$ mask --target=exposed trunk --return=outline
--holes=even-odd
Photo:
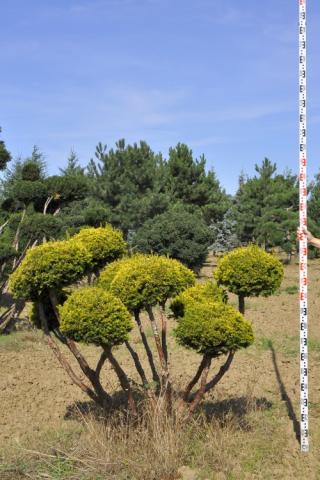
[[[213,377],[211,381],[206,384],[205,389],[205,393],[206,393],[217,385],[217,384],[227,372],[229,369],[233,360],[235,353],[234,351],[230,351],[226,361],[220,368],[217,374]]]
[[[92,385],[94,390],[99,398],[103,399],[103,403],[106,404],[106,402],[111,403],[112,399],[106,392],[102,386],[100,380],[100,374],[103,363],[103,358],[100,358],[102,364],[98,363],[96,370],[93,370],[89,365],[87,361],[78,348],[75,342],[67,337],[64,336],[62,332],[58,329],[59,333],[59,337],[61,341],[65,344],[76,359],[84,375],[88,378]],[[60,318],[58,308],[58,301],[55,293],[52,289],[49,293],[50,300],[57,319],[60,322]]]
[[[152,374],[153,381],[158,384],[160,384],[160,378],[155,365],[152,352],[148,343],[147,337],[146,337],[140,317],[139,312],[134,312],[134,317],[139,329],[140,334],[147,356],[150,367]]]
[[[161,328],[161,339],[162,349],[163,351],[166,364],[168,363],[168,359],[167,340],[167,318],[165,312],[165,304],[161,304],[160,307]]]
[[[39,316],[41,321],[42,329],[45,335],[47,344],[51,349],[58,360],[60,364],[66,372],[74,384],[76,385],[84,392],[94,401],[101,406],[104,407],[106,406],[106,401],[110,401],[110,397],[105,393],[105,398],[101,397],[94,392],[90,387],[83,382],[73,370],[71,366],[60,350],[58,346],[50,334],[47,321],[44,310],[43,304],[40,302],[38,302],[38,308]]]
[[[205,389],[204,393],[206,393],[215,387],[217,384],[227,372],[229,369],[232,363],[235,353],[234,351],[230,351],[227,358],[226,362],[221,366],[217,374],[205,385]],[[195,392],[195,393],[190,395],[189,400],[193,400],[197,394],[199,392]]]
[[[50,204],[54,197],[53,196],[49,196],[46,201],[44,205],[43,212],[44,216],[45,214],[46,216],[47,210]]]
[[[133,415],[137,415],[137,411],[135,402],[133,397],[130,383],[126,374],[119,364],[116,359],[113,355],[110,347],[104,347],[104,351],[114,370],[119,380],[121,386],[123,390],[127,393],[129,409]]]
[[[205,363],[201,376],[201,380],[200,387],[196,394],[195,395],[193,400],[190,405],[189,410],[189,416],[192,416],[191,415],[203,397],[205,392],[206,383],[211,363],[211,358],[206,356],[205,359]]]
[[[203,371],[206,366],[207,360],[205,355],[204,355],[198,368],[194,376],[190,382],[187,386],[184,393],[183,397],[183,401],[186,402],[188,401],[190,392],[196,384],[200,378]]]
[[[145,388],[148,384],[148,381],[146,377],[146,375],[143,368],[138,355],[129,342],[130,341],[126,341],[125,344],[134,362],[136,368],[138,372],[142,382],[142,383]]]
[[[16,231],[14,239],[12,246],[16,251],[17,253],[19,249],[19,243],[21,227],[25,217],[26,213],[26,209],[24,209],[22,213],[22,215]],[[18,259],[14,258],[12,266],[12,270],[14,271],[16,267],[17,260]]]
[[[161,375],[161,394],[164,394],[166,398],[167,408],[168,413],[170,413],[172,408],[172,388],[170,380],[168,365],[165,356],[160,340],[160,337],[158,331],[156,320],[153,313],[152,307],[147,307],[147,311],[151,324],[156,345],[157,349],[162,370]]]
[[[240,313],[244,315],[245,311],[245,298],[243,294],[239,294],[238,296],[239,306],[238,308]]]
[[[153,311],[151,307],[147,307],[147,311],[150,321],[156,346],[158,353],[159,358],[163,373],[167,370],[167,365],[162,347],[159,334],[157,325],[156,320],[154,316]]]

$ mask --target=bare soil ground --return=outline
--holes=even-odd
[[[296,263],[285,267],[285,277],[279,294],[269,298],[247,299],[246,304],[246,317],[252,321],[255,334],[255,344],[245,351],[238,352],[230,370],[203,405],[208,415],[219,417],[223,429],[223,418],[230,418],[239,425],[238,445],[225,435],[221,437],[225,443],[215,447],[225,451],[223,465],[198,465],[199,478],[218,479],[320,479],[320,327],[319,323],[320,303],[320,260],[310,261],[309,272],[310,281],[309,294],[310,350],[309,356],[310,442],[310,454],[301,454],[297,438],[299,427],[299,350],[298,281],[298,268]],[[22,332],[0,338],[0,358],[1,364],[0,387],[1,420],[0,439],[0,479],[31,478],[69,478],[66,473],[59,476],[19,476],[15,473],[10,474],[8,468],[17,457],[18,449],[34,449],[34,445],[64,443],[81,436],[83,427],[72,413],[78,404],[87,405],[88,400],[77,387],[73,385],[37,332]],[[177,346],[170,335],[171,367],[175,383],[184,384],[194,374],[199,362],[199,356]],[[125,370],[135,377],[130,358],[121,347],[116,353]],[[112,371],[106,368],[103,375],[104,384],[108,385],[110,391],[120,390]],[[80,347],[93,365],[97,360],[98,355],[95,348]],[[202,271],[202,278],[212,274],[212,264],[207,264]],[[133,332],[133,343],[139,348],[138,332]],[[232,297],[230,302],[236,304],[236,298]],[[91,476],[92,479],[110,478]]]

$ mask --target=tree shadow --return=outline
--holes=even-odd
[[[221,427],[228,425],[232,421],[236,420],[240,427],[247,430],[251,428],[245,417],[250,413],[258,410],[262,411],[272,409],[273,403],[264,397],[258,398],[243,396],[239,397],[231,398],[219,401],[211,401],[203,403],[203,409],[207,421],[211,421],[213,420],[217,421]]]
[[[287,392],[280,373],[277,361],[276,353],[273,344],[271,340],[269,342],[269,346],[272,356],[272,360],[279,388],[281,395],[282,400],[285,402],[288,415],[289,418],[292,422],[295,435],[298,442],[300,443],[301,434],[300,429],[300,425],[295,413],[293,405],[291,400]]]
[[[128,414],[128,400],[127,393],[123,392],[123,389],[113,393],[112,398],[112,403],[105,408],[100,407],[98,404],[91,400],[83,401],[76,401],[66,407],[66,411],[64,415],[64,420],[75,420],[79,421],[88,415],[90,415],[96,420],[102,421],[114,417],[115,413],[126,415]],[[139,406],[139,402],[143,398],[139,392],[134,392],[134,396]]]

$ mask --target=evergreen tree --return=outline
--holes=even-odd
[[[0,170],[4,170],[7,166],[7,164],[11,161],[11,157],[12,158],[10,153],[7,149],[3,140],[0,140]],[[0,134],[2,130],[0,126]]]
[[[161,187],[158,175],[158,168],[162,161],[161,155],[155,155],[147,143],[142,141],[138,144],[126,145],[124,140],[119,140],[116,144],[116,149],[107,150],[106,146],[100,143],[97,146],[95,154],[97,161],[91,160],[88,168],[89,176],[92,180],[92,194],[94,198],[104,203],[105,207],[111,210],[111,220],[114,225],[120,227],[127,235],[129,231],[138,229],[143,220],[139,212],[144,209],[148,215],[159,213],[159,209],[152,207],[157,203],[152,196],[161,193]],[[163,204],[162,198],[160,204]]]
[[[240,242],[237,233],[237,226],[232,209],[229,209],[225,214],[222,220],[215,223],[210,226],[214,240],[214,241],[210,248],[215,252],[226,252],[231,250],[239,246]]]
[[[267,249],[275,246],[279,246],[289,253],[290,253],[295,243],[295,232],[298,219],[298,187],[297,178],[289,172],[282,174],[276,174],[277,165],[272,163],[266,157],[261,165],[256,165],[255,169],[257,173],[253,178],[248,178],[242,177],[235,199],[234,209],[238,233],[241,242],[245,244],[251,242],[255,242]]]
[[[255,171],[258,173],[252,178],[246,180],[243,174],[239,180],[239,188],[236,194],[234,207],[236,212],[236,216],[238,228],[238,234],[242,243],[246,243],[256,241],[257,231],[257,224],[262,215],[262,210],[265,206],[266,197],[269,196],[272,191],[272,179],[276,169],[276,165],[271,163],[266,157],[260,166],[255,164]]]
[[[265,205],[262,210],[260,218],[257,223],[256,234],[258,243],[266,248],[271,247],[278,246],[288,253],[289,258],[296,242],[296,228],[298,221],[298,212],[299,192],[298,188],[297,177],[289,172],[284,173],[286,174],[276,176],[273,180],[272,185],[272,191],[265,199]]]
[[[185,144],[178,143],[175,148],[170,148],[168,161],[166,163],[166,173],[165,177],[166,185],[166,189],[173,202],[178,201],[201,208],[205,219],[208,224],[222,219],[224,214],[230,206],[230,199],[222,188],[213,171],[206,172],[205,168],[206,164],[206,158],[202,155],[199,160],[193,158],[192,150],[188,148]]]
[[[316,236],[320,236],[320,172],[315,175],[315,179],[309,187],[308,215],[308,220],[314,223],[314,227],[317,231],[315,233]]]
[[[84,171],[85,169],[79,165],[79,159],[77,153],[73,150],[75,149],[71,149],[69,156],[67,160],[67,167],[64,169],[59,169],[61,174],[65,176],[67,176],[84,175]]]
[[[308,228],[316,237],[320,237],[320,172],[315,175],[315,179],[311,183],[308,189],[309,193],[308,206]],[[310,256],[314,256],[318,257],[319,253],[318,249],[311,246],[310,245],[309,250]]]
[[[132,246],[139,251],[147,253],[157,253],[161,255],[165,255],[179,260],[187,266],[196,270],[200,269],[208,254],[208,248],[212,240],[212,235],[210,229],[199,215],[189,212],[183,204],[176,204],[171,209],[164,213],[146,221],[133,237],[132,242]]]

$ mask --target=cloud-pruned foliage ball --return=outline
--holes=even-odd
[[[105,227],[93,228],[84,228],[69,240],[72,241],[81,242],[89,251],[92,257],[92,265],[100,267],[115,260],[127,252],[127,245],[123,238],[122,232],[114,228],[110,225],[106,225]]]
[[[217,357],[222,354],[232,351],[247,347],[252,344],[254,339],[251,324],[233,307],[222,302],[206,301],[196,301],[188,303],[183,316],[179,320],[175,333],[176,338],[179,344],[183,346],[194,350],[199,353],[207,355],[211,357]]]
[[[51,241],[28,250],[25,257],[17,269],[10,277],[9,284],[9,288],[16,298],[23,298],[27,300],[36,300],[42,295],[53,289],[59,290],[63,287],[71,284],[81,279],[91,262],[91,256],[89,252],[80,242],[60,241]]]
[[[185,289],[193,285],[195,281],[195,277],[194,273],[178,261],[165,257],[154,255],[147,255],[139,254],[134,256],[122,259],[106,267],[100,276],[99,285],[104,288],[109,290],[121,299],[130,311],[139,311],[147,307],[151,307],[157,304],[164,304],[168,299],[177,295]]]
[[[100,274],[99,281],[99,286],[107,290],[109,290],[113,281],[120,270],[120,269],[125,267],[125,266],[129,264],[127,262],[129,257],[124,257],[122,258],[112,262],[105,267]]]
[[[120,300],[111,293],[104,290],[98,287],[84,287],[73,292],[59,309],[60,315],[60,329],[66,336],[76,341],[101,346],[112,347],[121,344],[128,339],[128,334],[132,330],[133,326],[130,313]]]
[[[224,286],[231,292],[245,297],[256,296],[268,296],[274,293],[280,287],[284,273],[283,267],[280,261],[274,256],[255,245],[249,245],[251,246],[238,248],[228,253],[221,258],[215,271],[214,276],[218,284]]]
[[[170,308],[175,318],[179,318],[184,316],[185,309],[187,304],[194,302],[212,301],[216,301],[220,302],[227,303],[228,298],[226,292],[220,287],[215,283],[211,281],[208,281],[204,283],[198,283],[194,286],[190,287],[185,290],[172,300]]]

